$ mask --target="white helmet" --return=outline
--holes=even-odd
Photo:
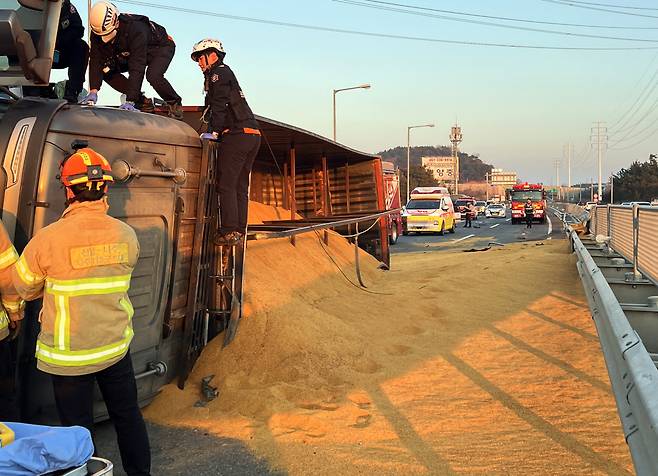
[[[222,44],[220,40],[206,38],[196,43],[193,47],[191,55],[192,60],[196,62],[201,54],[205,51],[210,50],[214,50],[218,53],[226,54]]]
[[[90,14],[90,25],[93,33],[101,37],[104,42],[108,42],[116,36],[116,31],[119,24],[119,10],[115,5],[107,1],[99,1],[93,5]]]

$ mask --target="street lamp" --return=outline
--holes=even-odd
[[[336,94],[339,92],[358,89],[370,89],[372,85],[368,84],[363,84],[357,86],[345,88],[337,89],[333,89],[333,137],[334,143],[336,140]]]
[[[406,201],[408,204],[410,197],[410,139],[410,133],[412,129],[419,128],[430,127],[432,128],[436,126],[433,124],[424,124],[422,125],[408,126],[408,132],[407,137],[408,135],[407,154],[407,173],[406,196]]]

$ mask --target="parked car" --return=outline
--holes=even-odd
[[[586,211],[590,211],[593,207],[597,205],[597,202],[586,202],[585,207],[585,209]]]
[[[496,217],[500,217],[504,218],[506,215],[506,208],[503,204],[497,203],[492,204],[488,205],[485,211],[485,216],[489,218]]]
[[[453,199],[455,214],[456,219],[461,219],[464,212],[469,204],[475,204],[476,202],[474,198],[465,198],[461,198]]]
[[[652,206],[652,204],[651,202],[641,201],[630,201],[628,202],[624,202],[620,204],[623,206],[631,206],[635,205],[642,206]]]
[[[476,200],[475,205],[478,215],[484,215],[487,205],[488,204],[484,201],[477,201]]]

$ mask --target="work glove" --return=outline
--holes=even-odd
[[[17,337],[20,332],[22,321],[23,320],[18,320],[16,321],[10,321],[9,326],[9,334],[8,339],[9,341],[13,340]]]
[[[215,132],[210,133],[206,132],[201,134],[200,137],[201,140],[217,140],[218,138],[218,134]]]
[[[91,92],[80,101],[79,104],[88,105],[95,105],[98,99],[97,94],[98,93]]]
[[[141,112],[134,106],[134,102],[127,101],[121,105],[119,109],[128,111],[137,112]]]

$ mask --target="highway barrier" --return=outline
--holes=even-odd
[[[573,230],[569,231],[574,251],[578,259],[577,266],[596,326],[626,440],[630,450],[637,475],[658,475],[658,371],[655,364],[658,359],[658,288],[655,283],[658,276],[658,257],[655,250],[655,241],[658,236],[658,211],[641,207],[604,206],[593,209],[590,229],[595,236],[581,239]]]

